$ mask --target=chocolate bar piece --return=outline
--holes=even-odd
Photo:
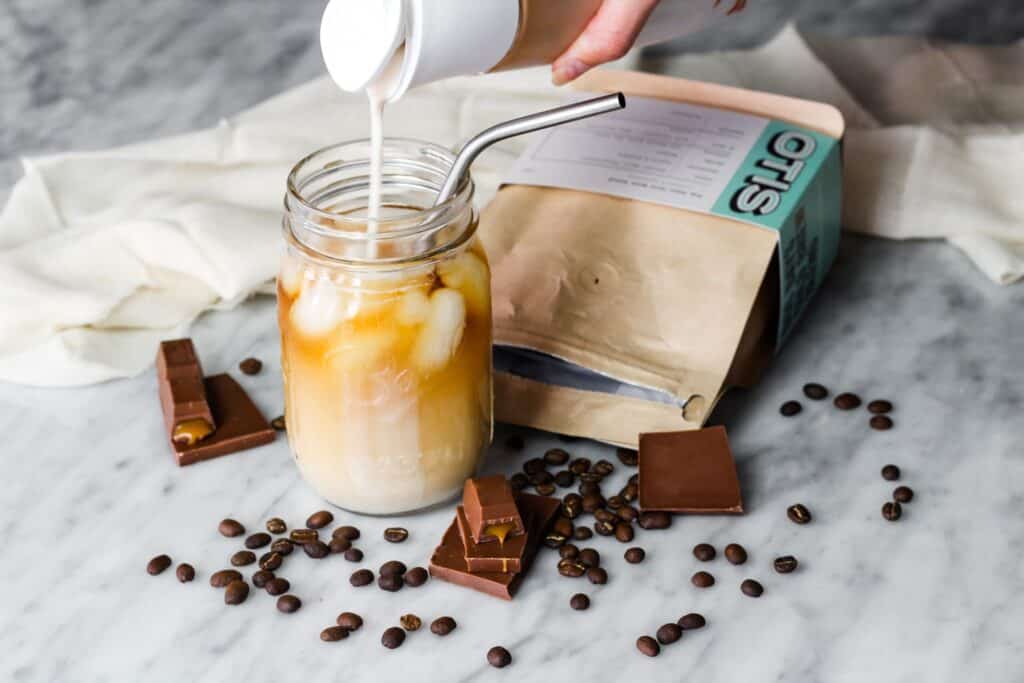
[[[182,466],[270,443],[275,439],[275,432],[245,391],[233,378],[225,373],[205,378],[204,385],[217,429],[206,438],[188,445],[175,441],[173,445],[178,464]]]
[[[201,366],[190,339],[182,339],[161,342],[157,358],[157,377],[159,384],[159,394],[163,410],[166,429],[173,443],[192,444],[209,436],[217,427],[206,393]]]
[[[479,544],[496,542],[502,544],[509,538],[524,534],[525,530],[524,524],[516,505],[516,500],[506,478],[502,474],[468,480],[464,484],[463,503],[472,538]]]
[[[743,513],[743,504],[735,465],[724,427],[717,426],[700,430],[641,434],[639,438],[639,506],[642,511],[654,511],[700,513]]]
[[[529,494],[518,494],[517,502],[527,529],[527,540],[521,562],[522,568],[520,572],[514,573],[486,572],[474,573],[470,571],[465,556],[465,549],[459,533],[457,520],[453,520],[446,532],[441,543],[435,550],[430,563],[430,574],[437,578],[510,601],[518,589],[536,554],[547,530],[557,515],[560,505],[559,499]]]
[[[469,571],[474,572],[499,572],[504,573],[521,571],[522,566],[521,561],[527,544],[528,536],[524,534],[507,539],[502,543],[489,543],[479,544],[474,541],[470,532],[470,526],[466,516],[464,506],[459,505],[457,509],[456,516],[459,535],[465,549],[465,557]]]

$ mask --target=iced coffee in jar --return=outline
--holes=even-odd
[[[453,158],[450,152],[433,144],[409,140],[385,140],[379,187],[379,208],[368,215],[370,145],[366,142],[347,143],[322,150],[299,162],[289,177],[283,228],[287,244],[278,281],[278,293],[288,439],[299,469],[309,484],[331,503],[355,512],[389,514],[426,507],[453,497],[477,470],[492,432],[490,273],[486,257],[475,235],[477,220],[471,180],[466,180],[453,197],[437,207],[431,207]]]

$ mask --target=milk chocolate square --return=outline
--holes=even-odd
[[[181,339],[161,342],[157,357],[157,378],[159,385],[159,396],[161,401],[166,429],[173,443],[176,429],[183,423],[204,421],[212,432],[217,426],[207,395],[201,366],[190,339]]]
[[[689,513],[714,513],[737,514],[744,512],[736,468],[724,427],[717,426],[699,430],[641,434],[639,440],[639,490],[638,503],[642,511],[659,511]]]
[[[489,543],[479,544],[474,541],[471,534],[468,520],[466,516],[464,506],[459,505],[457,509],[457,524],[461,540],[465,549],[465,559],[470,572],[521,572],[521,560],[527,545],[528,536],[524,534],[507,539],[502,543]]]
[[[502,474],[468,480],[464,484],[463,504],[473,540],[478,544],[497,543],[505,539],[524,534],[525,528],[516,504],[516,500],[506,478]]]

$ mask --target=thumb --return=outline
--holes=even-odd
[[[552,66],[552,79],[555,85],[561,85],[573,80],[591,68],[622,57],[628,52],[659,0],[605,0],[582,33],[564,53],[556,59]]]

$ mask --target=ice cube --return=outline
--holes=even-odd
[[[292,306],[290,313],[291,322],[300,333],[310,337],[321,337],[327,334],[345,319],[345,302],[343,297],[331,281],[325,279],[306,280],[298,298]]]
[[[472,314],[479,315],[486,315],[489,309],[490,291],[490,276],[486,263],[470,251],[466,251],[456,257],[442,262],[437,266],[440,277],[444,285],[459,290],[465,298],[467,307]]]
[[[366,371],[382,364],[386,357],[400,341],[400,335],[395,328],[380,328],[358,331],[342,328],[332,339],[331,347],[326,356],[331,366],[345,372],[355,369]]]
[[[285,254],[282,259],[278,280],[281,287],[288,296],[294,299],[299,293],[302,286],[304,270],[302,263],[299,259],[289,254]]]
[[[425,289],[416,287],[409,289],[402,294],[396,309],[396,321],[401,325],[410,326],[422,323],[430,313],[430,302]]]
[[[465,326],[466,306],[463,296],[457,291],[448,287],[434,291],[429,300],[429,311],[413,350],[412,357],[417,367],[424,372],[431,372],[443,368],[454,355],[461,341]]]

